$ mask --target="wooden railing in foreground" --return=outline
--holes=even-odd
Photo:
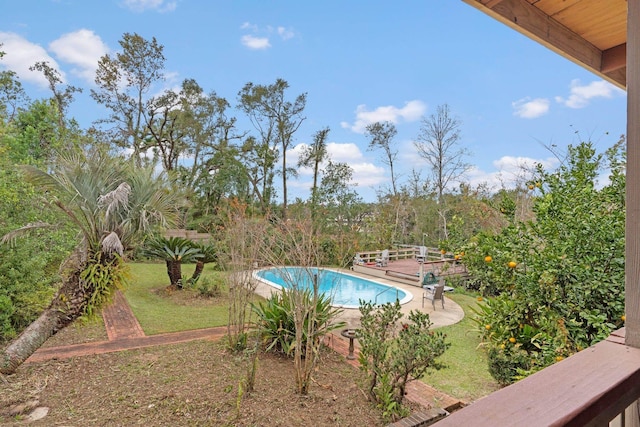
[[[502,426],[617,426],[633,425],[630,418],[637,418],[636,402],[640,397],[640,349],[626,346],[624,342],[624,328],[613,334],[607,339],[512,385],[502,389],[450,415],[433,425],[438,427],[459,426],[489,427]],[[628,409],[625,423],[625,408]]]

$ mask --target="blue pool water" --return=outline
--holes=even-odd
[[[302,287],[309,287],[312,282],[312,277],[317,274],[320,293],[327,294],[332,297],[332,305],[347,308],[358,308],[360,300],[368,301],[378,304],[393,302],[398,298],[403,305],[414,297],[410,293],[394,287],[355,276],[328,269],[305,268],[299,267],[279,267],[256,271],[254,275],[263,282],[277,288],[290,288],[293,283],[297,283]]]

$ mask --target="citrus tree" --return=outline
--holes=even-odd
[[[569,147],[566,159],[556,171],[548,172],[538,165],[536,177],[529,187],[535,194],[533,205],[536,220],[525,222],[511,220],[499,234],[480,233],[463,248],[465,264],[487,298],[477,313],[477,322],[489,352],[491,373],[503,384],[560,360],[607,337],[613,329],[622,325],[624,305],[624,237],[625,205],[624,155],[621,141],[603,154],[597,154],[591,142]],[[608,178],[602,176],[608,170]]]

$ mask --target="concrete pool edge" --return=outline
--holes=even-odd
[[[401,310],[404,315],[408,315],[410,311],[415,310],[429,314],[433,329],[434,328],[451,325],[460,322],[464,317],[464,310],[450,298],[446,298],[445,309],[443,310],[439,307],[434,311],[430,302],[422,307],[422,298],[419,296],[401,307]],[[360,328],[360,313],[358,308],[351,308],[349,309],[341,309],[343,311],[339,318],[347,323],[348,328]],[[268,298],[272,294],[279,291],[269,285],[257,281],[258,285],[254,292],[261,297]],[[389,285],[397,287],[404,290],[410,290],[414,292],[417,290],[422,291],[417,286],[394,282],[390,279],[376,278],[383,283],[388,282]],[[365,278],[372,277],[358,272],[350,272],[351,274]],[[347,273],[346,269],[338,269],[340,272]]]
[[[354,274],[352,271],[331,267],[308,267],[311,268],[317,268],[321,270],[331,271],[340,275],[349,276],[362,281],[369,282],[382,287],[396,290],[405,294],[405,296],[400,302],[401,306],[411,302],[414,298],[413,293],[410,291],[394,284],[385,283],[379,280],[375,280],[365,275]],[[263,278],[258,275],[259,272],[267,270],[290,268],[304,268],[306,267],[290,266],[272,266],[270,267],[259,268],[252,271],[252,275],[253,279],[260,283],[277,290],[282,290],[282,286]],[[332,307],[344,309],[359,309],[359,305],[349,304],[332,304]]]

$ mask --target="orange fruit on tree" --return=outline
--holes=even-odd
[[[514,337],[510,337],[509,340],[510,343],[514,343],[516,342],[516,338]]]
[[[529,184],[528,188],[531,190],[535,189],[534,188],[534,185],[533,184]]]
[[[486,256],[484,259],[485,262],[490,263],[492,261],[492,257],[490,256]]]
[[[441,254],[445,254],[446,252],[446,250],[445,249],[441,249],[440,252]]]
[[[556,356],[556,361],[558,361],[558,362],[564,359],[564,357],[559,355],[560,356]]]
[[[622,315],[621,318],[622,321],[626,321],[626,316],[624,315]]]
[[[488,330],[492,329],[491,328],[491,326],[492,325],[489,324],[485,325],[485,329]]]
[[[483,297],[482,296],[478,296],[477,299],[477,301],[483,301]]]
[[[517,265],[518,264],[514,261],[510,261],[508,264],[509,268],[515,268]]]

